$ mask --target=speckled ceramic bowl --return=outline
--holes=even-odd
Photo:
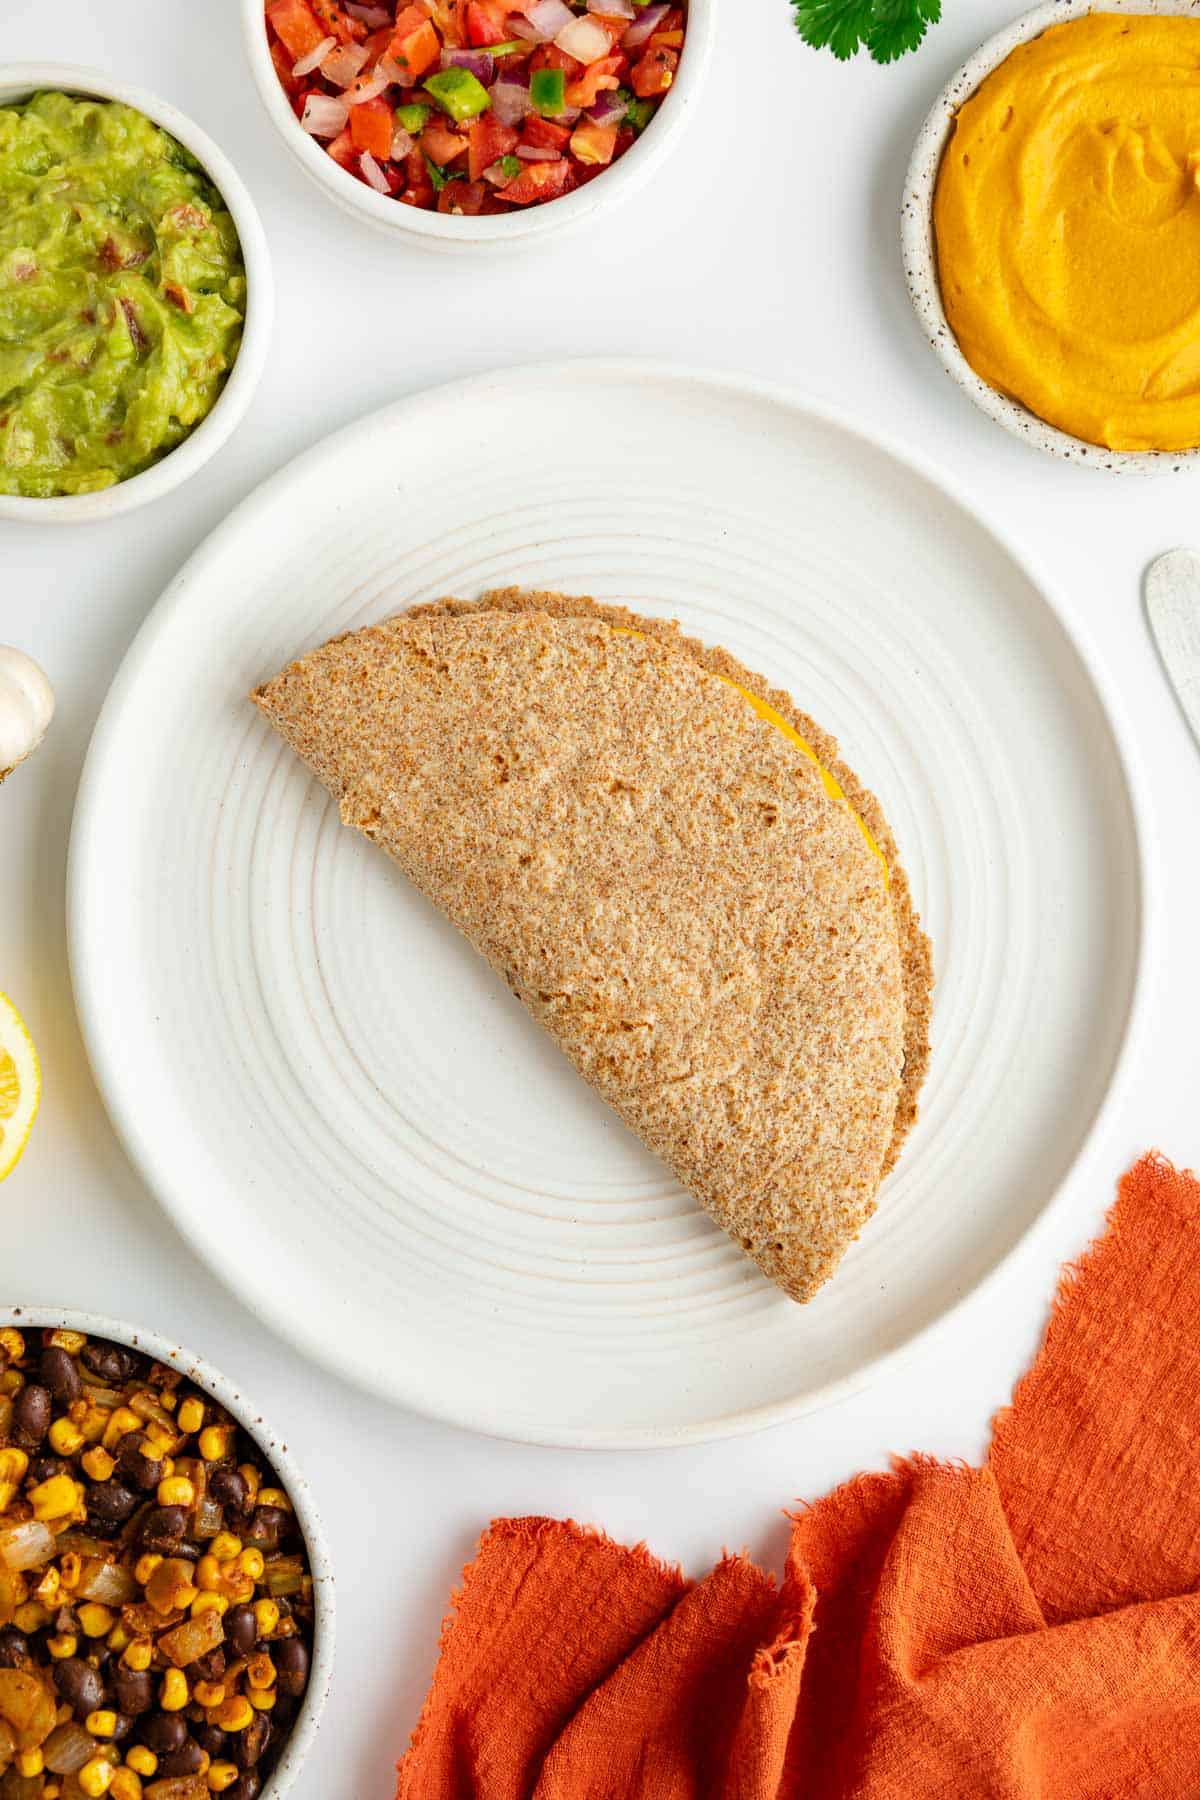
[[[1122,474],[1156,475],[1194,466],[1200,450],[1119,452],[1087,442],[1053,426],[982,380],[966,361],[944,313],[939,286],[933,222],[933,203],[937,174],[957,110],[1018,45],[1037,37],[1048,28],[1098,10],[1144,15],[1200,15],[1200,0],[1106,0],[1098,7],[1085,0],[1051,0],[1024,14],[983,44],[945,86],[928,115],[918,137],[904,183],[901,214],[901,244],[906,277],[915,309],[932,347],[944,369],[988,416],[1033,447],[1062,459]]]
[[[311,1665],[305,1697],[283,1752],[262,1789],[260,1800],[279,1800],[292,1788],[315,1738],[331,1682],[334,1653],[334,1583],[329,1554],[308,1483],[290,1455],[285,1444],[246,1395],[205,1360],[156,1333],[116,1319],[72,1309],[0,1306],[0,1327],[14,1326],[24,1333],[32,1329],[70,1329],[123,1344],[181,1370],[186,1378],[208,1393],[243,1426],[277,1474],[294,1505],[307,1550],[314,1586],[315,1614]]]

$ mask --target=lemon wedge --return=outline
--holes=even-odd
[[[20,1014],[6,995],[0,992],[0,1181],[9,1175],[21,1157],[37,1114],[41,1095],[41,1071],[36,1049]]]

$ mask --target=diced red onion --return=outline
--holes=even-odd
[[[368,184],[377,192],[387,194],[391,191],[389,182],[381,166],[369,151],[364,151],[360,158],[360,168]]]
[[[520,144],[516,147],[516,155],[524,161],[531,162],[558,161],[562,152],[553,148]]]
[[[507,79],[502,79],[495,82],[491,90],[492,111],[499,124],[510,126],[518,125],[531,110],[530,92],[526,85]]]
[[[637,8],[632,4],[632,0],[588,0],[588,12],[633,20],[637,17]]]
[[[321,65],[321,73],[336,86],[347,88],[356,79],[368,60],[370,54],[363,45],[346,44],[338,47],[324,58]]]
[[[301,58],[293,65],[292,75],[298,78],[306,76],[319,65],[330,51],[336,48],[337,40],[333,35],[328,36],[309,53]]]
[[[642,8],[636,21],[625,32],[621,40],[624,48],[635,48],[646,42],[658,27],[670,10],[669,0],[654,0],[654,3]]]
[[[495,78],[495,60],[487,51],[452,48],[442,49],[439,66],[443,69],[455,67],[469,71],[485,87],[490,87]]]
[[[608,33],[589,16],[572,16],[566,25],[556,33],[554,40],[555,45],[567,55],[586,65],[590,64],[608,55],[611,47]]]
[[[588,111],[587,116],[595,124],[602,127],[621,123],[627,110],[627,103],[614,90],[600,93],[592,107]]]
[[[352,0],[347,0],[346,11],[372,31],[394,24],[393,14],[382,6],[357,4]]]
[[[0,1527],[0,1564],[13,1573],[43,1567],[55,1555],[55,1537],[46,1524],[35,1519]]]
[[[550,41],[547,35],[523,17],[516,16],[509,20],[508,27],[511,37],[535,44],[540,44]]]
[[[511,178],[502,165],[503,159],[499,159],[483,172],[483,179],[492,186],[498,188],[506,186]]]
[[[45,1767],[53,1774],[69,1775],[77,1772],[90,1760],[96,1749],[96,1740],[78,1723],[71,1720],[55,1727],[41,1748]]]
[[[576,16],[564,0],[536,0],[535,4],[527,9],[527,19],[545,38],[555,38],[559,32],[574,21]]]
[[[345,104],[349,107],[360,105],[374,99],[384,92],[390,84],[389,78],[386,72],[378,72],[364,82],[356,83],[354,87],[346,91],[343,97]]]
[[[300,122],[304,130],[314,137],[331,139],[339,134],[345,127],[349,114],[347,106],[343,100],[325,95],[311,94],[306,100]]]
[[[401,161],[411,152],[415,145],[415,141],[412,135],[402,127],[397,124],[393,133],[390,155],[393,161]]]

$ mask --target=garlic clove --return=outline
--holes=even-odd
[[[52,719],[55,708],[54,692],[47,677],[37,663],[18,649],[0,645],[0,782],[40,744]]]

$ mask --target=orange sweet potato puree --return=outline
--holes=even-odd
[[[1013,52],[960,109],[939,171],[933,219],[945,314],[967,360],[983,379],[1052,424],[1092,443],[1128,451],[1200,447],[1200,18],[1097,13],[1053,28]]]

